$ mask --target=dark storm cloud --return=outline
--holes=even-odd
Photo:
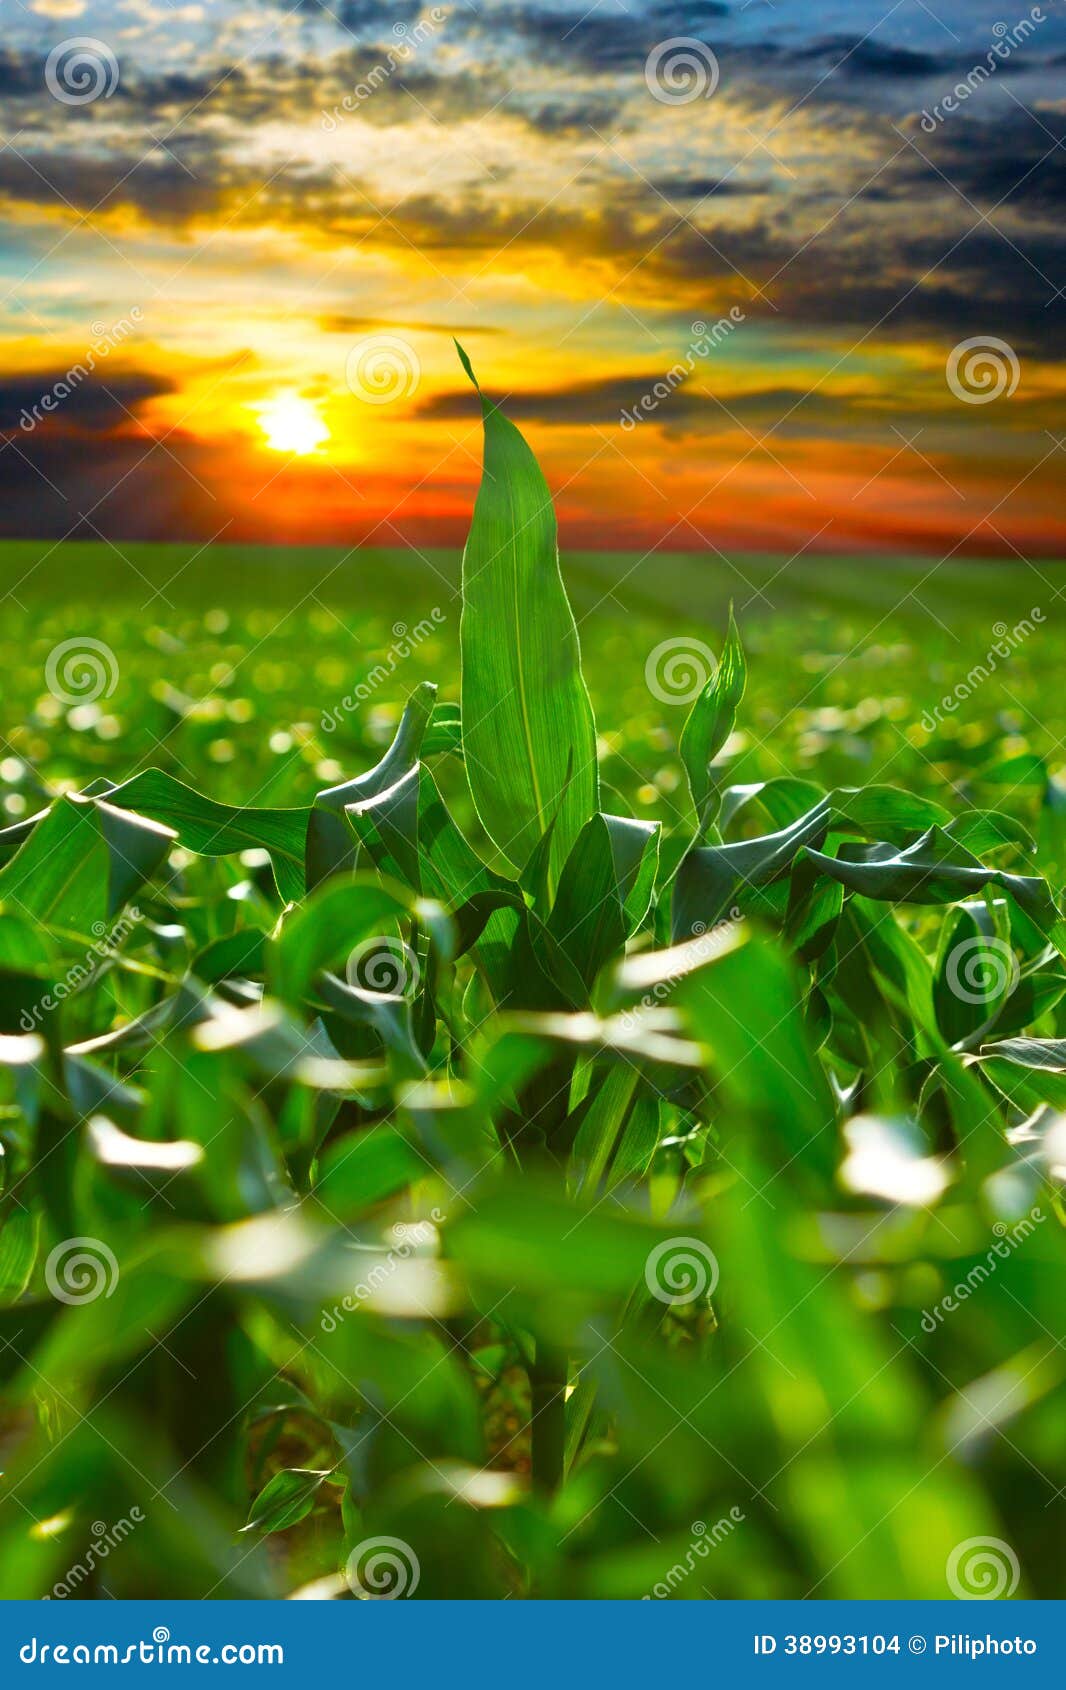
[[[658,0],[643,9],[580,7],[576,9],[515,0],[479,5],[466,0],[449,15],[449,35],[478,41],[487,57],[516,64],[532,48],[539,60],[597,74],[638,67],[654,44],[673,35],[701,35],[728,20],[732,8],[721,0]],[[336,25],[340,34],[387,36],[394,23],[411,24],[425,9],[419,0],[300,0],[299,10]]]
[[[817,41],[782,54],[779,62],[797,64],[824,63],[832,67],[833,74],[853,76],[903,79],[907,80],[945,73],[949,69],[951,61],[947,55],[937,55],[879,42],[867,37],[837,36]]]
[[[53,101],[47,90],[45,78],[46,54],[8,48],[0,50],[0,98],[21,101],[31,99],[38,102],[37,121],[52,119],[55,127],[97,124],[108,114],[111,101],[117,102],[113,109],[127,115],[134,109],[148,116],[165,115],[197,107],[215,95],[253,87],[251,77],[239,66],[222,62],[197,73],[175,71],[155,75],[126,67],[108,102],[74,106]]]
[[[743,87],[756,97],[802,96],[803,107],[827,113],[838,107],[899,116],[916,111],[972,74],[976,62],[984,61],[986,49],[938,51],[916,50],[900,43],[839,34],[803,43],[768,39],[744,43],[711,41],[720,63],[723,84],[734,89]],[[1037,52],[1033,43],[1024,50],[1016,51],[1000,74],[1018,80],[1046,70],[1053,61]]]
[[[9,48],[0,48],[0,99],[7,98],[19,99],[34,95],[39,95],[44,84],[44,58]]]
[[[111,101],[70,108],[46,96],[41,58],[12,52],[0,54],[0,119],[6,104],[9,128],[28,131],[17,148],[34,162],[54,151],[61,160],[83,158],[87,141],[101,159],[108,134],[121,126],[128,134],[140,129],[142,139],[134,154],[124,138],[116,176],[161,146],[181,160],[190,175],[214,174],[212,160],[221,161],[255,125],[263,122],[313,124],[332,111],[335,122],[356,122],[384,128],[430,117],[444,125],[496,112],[550,138],[621,124],[619,101],[568,89],[564,80],[558,93],[537,86],[523,89],[506,57],[491,56],[477,68],[438,69],[412,51],[406,60],[396,58],[403,37],[381,36],[382,15],[374,9],[374,35],[358,45],[350,42],[324,57],[261,56],[252,67],[220,62],[198,71],[153,75],[135,67],[125,70]],[[377,69],[371,97],[351,98]],[[165,195],[167,183],[160,177],[157,187]],[[382,79],[381,66],[393,67]]]
[[[1037,115],[1016,108],[990,122],[961,118],[939,125],[931,135],[917,122],[907,126],[912,146],[892,178],[890,191],[898,195],[923,194],[945,187],[944,178],[962,194],[983,206],[1006,204],[1018,215],[1058,221],[1066,195],[1066,112],[1045,107]]]
[[[486,399],[505,406],[507,415],[516,421],[560,425],[617,425],[622,413],[638,407],[642,396],[650,393],[657,380],[663,380],[671,362],[664,354],[663,372],[638,372],[572,385],[562,389],[517,392],[508,394],[486,392]],[[723,415],[721,408],[712,406],[706,395],[689,386],[676,386],[668,398],[672,420],[719,421]],[[469,391],[458,389],[437,395],[420,408],[420,416],[433,420],[468,420],[470,415]]]
[[[78,431],[97,432],[121,428],[147,399],[172,391],[171,381],[142,372],[119,371],[88,373],[84,362],[61,369],[45,369],[0,379],[0,434],[19,436],[26,433],[26,417],[33,425],[32,433],[39,427],[52,433]],[[46,396],[51,398],[51,404],[41,405]]]
[[[384,26],[390,26],[395,23],[409,23],[416,19],[422,9],[421,0],[299,0],[298,11],[319,17],[345,31],[358,34],[369,31],[380,32]],[[291,0],[273,0],[286,12],[291,9]]]
[[[152,146],[101,157],[55,150],[24,155],[12,148],[0,153],[0,198],[42,207],[60,203],[81,212],[134,208],[159,225],[179,225],[220,209],[228,188],[238,189],[262,180],[261,175],[228,165],[223,150],[202,138],[175,139],[168,149]]]
[[[841,396],[819,389],[782,385],[718,397],[713,353],[695,361],[690,374],[678,380],[687,363],[684,351],[673,365],[665,352],[661,370],[625,373],[560,389],[486,394],[489,399],[504,406],[514,421],[546,425],[611,427],[625,420],[627,430],[653,418],[656,424],[687,433],[720,434],[742,426],[809,436],[813,430],[824,436],[862,432],[870,438],[883,438],[889,423],[921,425],[930,422],[930,405],[897,401],[882,392]],[[469,420],[470,393],[459,388],[436,396],[422,407],[419,415],[430,420]],[[1023,396],[1012,402],[1009,422],[1018,429],[1046,426],[1054,417],[1054,404],[1047,398],[1027,399]],[[958,419],[957,407],[944,387],[943,412],[953,425]],[[645,395],[656,401],[653,407],[641,406]],[[675,378],[666,381],[672,366]]]
[[[696,176],[690,177],[677,175],[651,178],[648,185],[657,193],[668,199],[704,199],[712,196],[725,197],[742,197],[749,194],[765,191],[760,185],[738,179],[706,176]]]
[[[548,138],[571,135],[580,136],[598,132],[616,134],[621,130],[634,127],[634,120],[626,118],[624,111],[617,101],[572,99],[543,103],[524,101],[514,111],[528,127]]]
[[[28,437],[20,433],[8,443],[0,442],[0,536],[97,539],[101,533],[115,540],[208,538],[219,530],[228,514],[206,489],[213,467],[210,453],[177,435],[168,438],[166,451],[140,435],[84,435],[75,442],[70,435],[41,429]]]
[[[599,131],[614,134],[636,126],[640,116],[617,98],[571,90],[548,93],[539,85],[523,87],[505,62],[499,61],[474,69],[453,69],[443,72],[423,63],[405,62],[385,81],[380,81],[358,105],[358,121],[376,127],[389,127],[430,117],[443,125],[491,115],[498,121],[513,121],[548,139],[574,136],[594,139]],[[381,42],[334,57],[317,85],[315,100],[338,126],[352,115],[342,102],[366,81],[375,67],[389,62],[390,43]]]
[[[914,333],[944,345],[946,351],[967,334],[998,334],[1007,338],[1019,353],[1042,357],[1058,356],[1066,349],[1066,305],[1053,297],[1066,260],[1066,236],[1050,231],[1006,238],[971,217],[971,230],[936,227],[936,219],[926,216],[928,227],[902,239],[895,231],[865,229],[857,242],[849,228],[784,258],[775,279],[766,282],[776,312],[767,313],[774,323],[796,323],[866,338],[876,332],[885,339]],[[740,245],[728,249],[731,255],[745,249]],[[749,242],[757,239],[753,231],[746,231]]]
[[[687,367],[684,351],[673,365],[665,352],[661,370],[625,373],[560,389],[486,394],[487,398],[506,407],[507,415],[517,422],[562,426],[624,427],[627,432],[648,424],[675,434],[717,436],[740,427],[772,432],[780,437],[811,437],[883,440],[890,423],[900,428],[929,425],[934,408],[928,403],[898,401],[883,393],[835,395],[825,390],[779,385],[719,398],[715,390],[721,383],[714,370],[714,353],[695,362],[690,374],[679,380],[676,374]],[[1021,432],[1051,426],[1057,413],[1051,398],[1028,399],[1023,395],[1011,402],[1010,414],[1000,424]],[[470,391],[457,389],[438,395],[421,407],[420,415],[429,420],[469,421]],[[941,420],[951,429],[958,425],[958,406],[944,385]],[[645,398],[655,401],[651,407],[641,403]],[[674,379],[666,379],[673,366]]]
[[[197,74],[175,72],[154,76],[129,77],[120,88],[124,99],[136,106],[147,116],[173,115],[192,111],[217,96],[223,101],[240,91],[251,90],[254,84],[242,67],[221,63]]]
[[[702,36],[729,16],[730,7],[711,0],[697,0],[689,5],[680,0],[663,0],[641,12],[590,9],[582,13],[560,7],[510,3],[482,8],[471,7],[453,14],[452,28],[497,49],[508,38],[534,54],[538,62],[566,66],[578,72],[595,75],[641,72],[648,53],[657,43],[674,36]]]

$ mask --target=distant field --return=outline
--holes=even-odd
[[[913,557],[785,557],[743,553],[730,558],[717,553],[563,553],[568,592],[585,614],[593,607],[669,617],[680,612],[715,618],[734,600],[739,611],[807,610],[820,604],[867,621],[890,611],[911,618],[1004,615],[1015,605],[1051,604],[1066,583],[1066,565],[1045,560],[1008,562],[960,557],[945,562]],[[137,543],[33,541],[0,541],[0,590],[22,599],[65,596],[73,603],[115,593],[141,603],[157,592],[175,604],[234,601],[290,606],[312,592],[329,605],[385,601],[416,591],[422,612],[458,588],[460,559],[456,551],[375,550]]]
[[[35,807],[47,784],[123,775],[155,762],[218,795],[278,803],[303,802],[322,782],[356,770],[386,739],[407,693],[421,679],[439,680],[443,696],[457,697],[459,559],[455,553],[374,552],[216,547],[9,542],[0,546],[0,653],[4,677],[2,799],[9,820]],[[649,657],[665,639],[696,639],[715,651],[733,600],[753,665],[743,732],[729,748],[738,781],[816,768],[825,782],[881,779],[939,794],[947,777],[966,791],[969,770],[1032,752],[1056,770],[1064,761],[1062,566],[970,560],[721,558],[714,554],[633,557],[607,553],[564,556],[564,572],[577,614],[594,703],[608,734],[602,777],[639,815],[667,808],[678,776],[673,750],[686,710],[652,697],[644,674]],[[113,690],[94,703],[67,704],[48,695],[48,657],[66,641],[101,641],[113,655]],[[1037,792],[1016,761],[1008,800],[1024,812]]]

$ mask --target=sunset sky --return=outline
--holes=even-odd
[[[453,0],[439,6],[342,0],[0,0],[0,193],[5,229],[0,307],[0,530],[7,536],[448,545],[463,539],[479,470],[479,418],[451,341],[462,340],[484,386],[529,434],[556,494],[564,547],[1065,555],[1063,387],[1066,7],[988,0]],[[670,42],[696,42],[670,82]]]

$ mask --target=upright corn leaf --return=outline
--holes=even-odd
[[[721,660],[706,686],[694,702],[681,736],[679,748],[698,820],[697,840],[701,840],[714,823],[719,801],[712,783],[711,765],[732,732],[737,711],[746,687],[747,673],[744,655],[731,609],[728,636]]]
[[[596,742],[592,709],[581,671],[577,630],[560,575],[555,518],[548,486],[524,438],[490,401],[482,397],[485,446],[484,472],[463,561],[463,606],[461,626],[463,747],[471,792],[483,826],[504,858],[518,870],[524,866],[558,809],[551,849],[551,878],[555,879],[583,825],[597,808]],[[477,386],[468,358],[459,350],[465,369]]]

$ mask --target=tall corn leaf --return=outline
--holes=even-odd
[[[679,748],[698,820],[697,841],[702,841],[713,828],[721,800],[711,773],[711,765],[733,731],[737,710],[743,698],[747,680],[746,662],[731,608],[728,637],[721,661],[704,689],[695,700],[681,736]]]
[[[461,626],[463,747],[472,796],[485,829],[505,859],[520,870],[556,816],[550,852],[550,880],[554,881],[583,825],[598,807],[594,719],[581,670],[577,631],[559,570],[556,523],[549,490],[527,442],[490,401],[482,397],[485,447],[484,472],[463,561],[463,608]],[[459,348],[465,370],[478,387],[468,358]]]

